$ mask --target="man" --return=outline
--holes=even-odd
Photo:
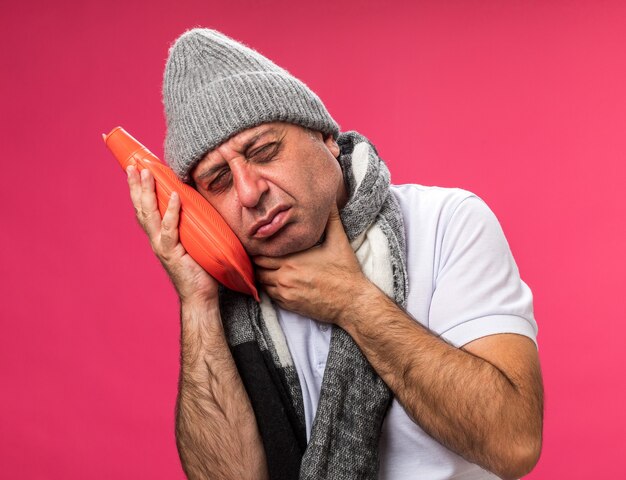
[[[373,479],[518,478],[531,470],[539,459],[542,429],[542,384],[535,340],[536,332],[531,292],[521,279],[497,219],[482,200],[467,190],[412,185],[390,186],[388,172],[372,143],[356,132],[342,133],[318,97],[301,82],[257,52],[214,30],[193,29],[180,36],[170,49],[162,90],[168,124],[164,157],[180,178],[195,187],[229,224],[254,262],[263,302],[221,287],[186,253],[178,238],[180,199],[174,194],[162,219],[157,207],[153,180],[147,171],[128,170],[130,193],[139,220],[179,294],[181,309],[181,371],[177,412],[177,444],[185,472],[190,478],[249,479]]]

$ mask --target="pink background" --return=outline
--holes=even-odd
[[[618,1],[509,1],[349,2],[235,1],[125,2],[3,2],[0,18],[2,115],[0,197],[4,218],[0,229],[2,334],[0,338],[0,462],[3,478],[44,479],[183,478],[174,442],[174,410],[178,379],[179,329],[177,297],[134,217],[123,172],[105,148],[99,135],[120,124],[161,157],[164,125],[160,95],[162,73],[169,43],[188,27],[214,27],[250,45],[296,75],[319,94],[344,131],[353,129],[369,136],[391,168],[393,182],[468,188],[486,200],[501,222],[522,275],[533,291],[546,393],[544,449],[531,479],[619,478],[625,469],[626,392],[624,387],[626,296],[624,287],[626,207],[622,194],[626,173],[626,3]]]

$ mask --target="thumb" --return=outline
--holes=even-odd
[[[325,234],[326,238],[331,238],[336,236],[341,235],[345,236],[345,231],[342,224],[338,208],[336,202],[333,202],[330,210],[328,220],[326,225]]]

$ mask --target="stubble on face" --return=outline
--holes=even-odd
[[[323,235],[332,203],[337,201],[342,207],[345,202],[345,187],[341,170],[337,160],[338,148],[333,140],[299,126],[280,122],[273,122],[241,132],[217,148],[218,153],[212,153],[212,159],[205,162],[206,157],[195,170],[194,177],[216,164],[241,160],[246,142],[271,127],[275,129],[274,133],[264,136],[250,151],[253,155],[255,150],[273,142],[280,144],[279,153],[266,162],[257,164],[254,155],[245,161],[254,166],[254,174],[266,189],[261,193],[256,204],[244,206],[238,198],[238,191],[237,165],[229,163],[233,177],[233,187],[216,195],[202,188],[202,183],[195,187],[220,213],[236,234],[250,255],[281,256],[310,248],[317,243]],[[288,206],[287,221],[275,234],[265,238],[256,238],[250,232],[251,227],[276,209]]]

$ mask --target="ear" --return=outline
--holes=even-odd
[[[332,134],[328,134],[328,135],[324,137],[324,142],[335,158],[339,158],[340,151],[339,147]]]

